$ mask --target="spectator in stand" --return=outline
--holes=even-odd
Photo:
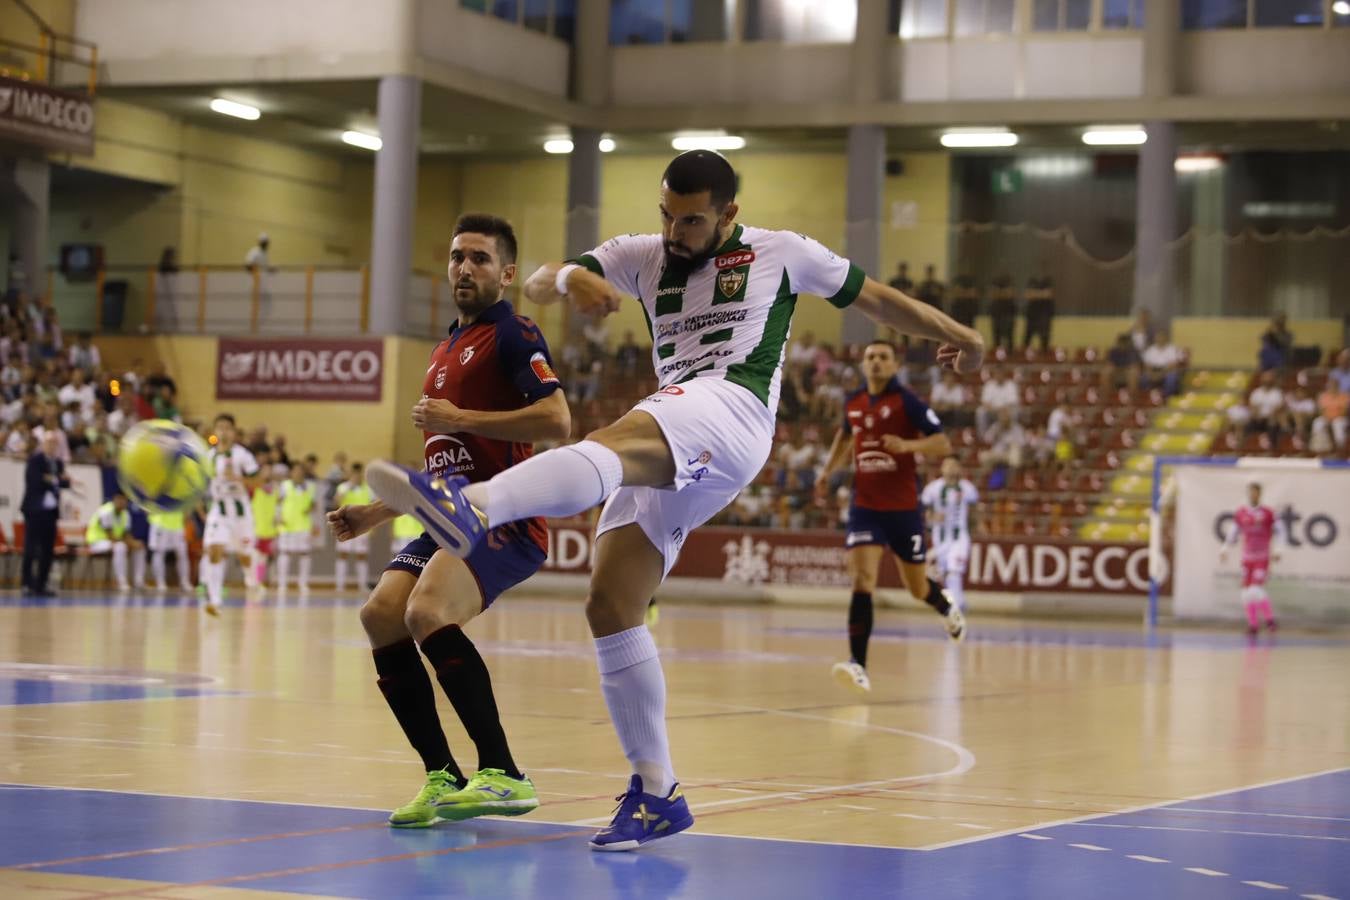
[[[75,345],[70,348],[68,358],[69,365],[74,369],[83,371],[88,374],[96,372],[102,368],[101,353],[91,342],[91,337],[89,333],[83,332],[78,335]]]
[[[1167,332],[1160,330],[1155,333],[1153,342],[1141,355],[1148,388],[1161,388],[1165,397],[1171,397],[1179,392],[1185,367],[1184,355],[1181,350],[1170,342]]]
[[[1289,421],[1294,433],[1305,439],[1310,436],[1311,423],[1317,414],[1317,403],[1306,386],[1299,385],[1294,388],[1292,397],[1286,397],[1286,410]]]
[[[1328,372],[1328,383],[1334,383],[1340,393],[1350,394],[1350,349],[1342,349],[1336,357],[1336,366]]]
[[[1132,394],[1139,389],[1141,370],[1141,357],[1130,332],[1119,334],[1115,343],[1107,354],[1108,366],[1102,370],[1102,390],[1116,390],[1125,386]]]
[[[81,369],[74,369],[71,374],[69,383],[63,386],[58,393],[57,400],[64,407],[68,407],[73,404],[78,407],[80,416],[86,421],[92,418],[97,399],[94,385],[88,382],[85,371]]]
[[[979,308],[979,286],[974,277],[967,273],[963,272],[954,279],[952,286],[952,295],[951,314],[953,319],[968,327],[973,327]]]
[[[33,439],[30,427],[26,421],[20,421],[15,423],[13,427],[9,432],[3,447],[3,452],[9,455],[19,457],[27,457],[32,450],[35,443]]]
[[[811,416],[818,420],[824,419],[831,420],[839,418],[842,414],[845,393],[839,377],[833,372],[829,372],[819,379],[811,400],[810,409]]]
[[[636,375],[643,356],[643,351],[636,341],[633,330],[626,330],[622,342],[617,348],[615,354],[615,361],[618,374],[629,379]]]
[[[1063,469],[1073,465],[1078,455],[1078,447],[1081,443],[1080,426],[1076,420],[1071,424],[1065,425],[1058,438],[1054,439],[1053,456],[1057,467]],[[1047,426],[1047,436],[1050,430]]]
[[[1001,409],[986,435],[986,442],[990,447],[980,453],[980,461],[987,466],[1004,466],[1018,470],[1024,464],[1027,445],[1027,435],[1022,426],[1018,423],[1009,409]]]
[[[811,489],[815,481],[815,469],[814,464],[817,457],[817,448],[795,436],[790,431],[787,438],[781,442],[777,454],[777,458],[780,465],[779,478],[779,486],[788,492],[792,492]]]
[[[939,383],[934,385],[929,400],[929,405],[939,416],[943,423],[952,427],[966,427],[972,425],[974,420],[969,411],[970,396],[966,388],[962,385],[953,371],[943,369]]]
[[[1020,395],[1016,384],[1006,368],[998,367],[992,373],[990,379],[982,386],[979,405],[976,411],[976,427],[982,438],[987,444],[993,441],[984,437],[1001,412],[1015,412],[1020,404]]]
[[[1312,421],[1310,448],[1319,453],[1329,453],[1334,449],[1341,452],[1346,451],[1347,433],[1350,422],[1347,417],[1350,413],[1350,391],[1342,390],[1337,382],[1329,377],[1324,388],[1317,401],[1319,415]]]
[[[815,337],[812,331],[805,331],[800,339],[791,344],[788,353],[788,359],[789,363],[796,366],[809,367],[814,365],[817,349],[815,345]]]
[[[993,334],[993,343],[995,347],[1003,347],[1010,350],[1014,347],[1014,331],[1017,312],[1016,295],[1012,276],[1005,272],[998,275],[991,281],[989,309]]]
[[[1025,439],[1025,444],[1023,453],[1024,461],[1040,469],[1046,468],[1054,457],[1057,443],[1049,439],[1045,428],[1038,426],[1032,426],[1024,429]]]
[[[1136,314],[1136,318],[1129,333],[1132,342],[1136,350],[1141,356],[1154,342],[1156,330],[1151,320],[1151,310],[1147,307],[1141,307]]]
[[[40,356],[49,359],[61,356],[64,346],[62,329],[59,323],[57,311],[54,307],[48,306],[42,310],[42,331],[39,352]]]
[[[135,397],[129,393],[123,392],[117,399],[114,410],[108,416],[108,429],[114,435],[120,438],[137,421]]]
[[[60,425],[58,412],[54,406],[47,405],[42,416],[41,424],[33,429],[33,439],[44,447],[44,452],[54,452],[64,465],[69,465],[72,459],[71,447],[66,434]],[[50,451],[46,450],[46,438],[49,434],[54,436],[54,442]]]
[[[1078,419],[1070,410],[1066,403],[1059,402],[1048,416],[1045,432],[1047,437],[1052,443],[1056,443],[1071,432],[1078,425]]]
[[[1272,318],[1269,328],[1262,334],[1258,358],[1259,370],[1263,372],[1274,370],[1282,370],[1291,363],[1294,338],[1287,325],[1287,317],[1285,313],[1278,313]]]
[[[1024,294],[1025,302],[1024,350],[1030,348],[1033,337],[1039,337],[1042,351],[1049,350],[1055,307],[1053,283],[1043,264],[1040,273],[1028,279]]]
[[[1275,374],[1272,370],[1261,373],[1258,385],[1249,395],[1247,405],[1251,413],[1251,418],[1248,424],[1248,432],[1262,431],[1276,438],[1282,430],[1287,430],[1286,406],[1284,392],[1276,382]]]
[[[176,401],[176,394],[173,388],[168,384],[161,384],[159,391],[151,399],[152,407],[156,418],[178,421],[182,418]]]
[[[899,262],[896,276],[889,281],[889,285],[907,295],[913,295],[914,283],[908,274],[908,264],[904,261]]]
[[[323,477],[323,482],[320,499],[324,505],[324,511],[331,511],[337,508],[336,493],[339,486],[347,480],[349,470],[347,454],[343,451],[337,451],[334,455],[332,464]]]
[[[914,296],[923,302],[940,310],[944,309],[945,286],[937,279],[934,265],[929,264],[925,266],[924,280],[920,282],[915,291]]]
[[[583,324],[583,336],[585,340],[589,357],[594,360],[606,356],[609,335],[608,324],[603,318],[586,318]]]
[[[833,348],[828,344],[822,343],[818,345],[814,358],[813,367],[809,373],[811,377],[811,385],[815,384],[828,373],[835,372],[839,366]]]

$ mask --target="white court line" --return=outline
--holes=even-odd
[[[1337,900],[1335,898],[1319,894],[1305,894],[1301,896],[1302,900]]]
[[[1021,833],[1029,830],[1068,825],[1111,816],[1123,815],[1165,807],[1171,804],[1190,802],[1237,792],[1285,784],[1316,777],[1350,771],[1350,768],[1338,767],[1309,773],[1247,785],[1242,785],[1206,793],[1145,804],[1110,812],[1099,811],[1071,818],[1049,821],[979,836],[954,840],[920,848],[926,851],[937,850]]]
[[[1198,867],[1187,867],[1185,871],[1210,877],[1228,877],[1228,873],[1210,869]]]
[[[871,807],[843,804],[839,804],[838,808],[860,811],[875,811],[875,808]]]
[[[934,736],[892,727],[837,719],[831,717],[752,706],[704,701],[705,705],[727,709],[823,722],[833,725],[849,726],[922,740],[944,748],[957,756],[957,764],[944,771],[841,785],[816,787],[794,792],[773,793],[697,804],[699,810],[780,799],[806,799],[811,796],[834,793],[853,793],[885,785],[892,785],[915,781],[924,781],[964,774],[974,768],[976,761],[974,754],[961,745]],[[566,824],[585,826],[605,824],[611,821],[612,815],[573,821]]]
[[[1342,822],[1350,822],[1350,818],[1325,816],[1259,812],[1235,810],[1207,809],[1199,808],[1169,806],[1167,811],[1175,811],[1214,814],[1240,816],[1284,818],[1306,820]]]
[[[1016,836],[1026,839],[1037,841],[1052,841],[1055,839],[1050,837],[1036,834],[1026,833],[1021,833]]]
[[[1318,835],[1306,835],[1283,833],[1256,832],[1226,829],[1213,829],[1173,826],[1155,826],[1084,822],[1080,824],[1086,827],[1183,832],[1210,834],[1222,834],[1271,837],[1275,838],[1322,841],[1350,843],[1350,837],[1345,837]]]
[[[1287,886],[1275,884],[1263,881],[1248,880],[1250,881],[1243,881],[1242,884],[1274,891],[1281,891],[1288,890]]]
[[[1098,852],[1109,852],[1110,848],[1103,847],[1096,845],[1080,843],[1074,843],[1067,846],[1079,849]]]
[[[1169,863],[1169,860],[1145,855],[1127,855],[1127,858],[1150,863]]]

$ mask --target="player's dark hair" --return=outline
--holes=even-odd
[[[359,462],[355,462],[351,464],[352,470],[357,471],[363,470],[363,463]]]
[[[898,359],[899,355],[898,348],[892,341],[884,339],[876,339],[867,342],[864,346],[864,351],[871,346],[884,346],[889,348],[894,356]]]
[[[503,266],[516,263],[518,249],[517,239],[512,225],[504,219],[487,213],[465,213],[458,218],[452,232],[452,238],[464,233],[480,234],[495,238]]]
[[[663,174],[663,183],[674,193],[685,195],[697,194],[706,191],[710,192],[712,205],[720,210],[735,199],[738,185],[737,174],[727,159],[715,151],[699,149],[681,153],[670,162]]]
[[[228,413],[218,413],[212,422],[227,421],[233,427],[237,427],[236,421],[233,415]]]

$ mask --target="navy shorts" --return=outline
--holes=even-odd
[[[512,531],[502,534],[503,528],[488,534],[464,561],[480,586],[485,610],[501,594],[532,576],[542,567],[547,554],[532,541],[520,538]],[[425,532],[405,546],[386,567],[384,571],[406,571],[419,578],[430,557],[440,548]]]
[[[909,563],[925,563],[927,546],[923,510],[879,511],[854,506],[850,508],[846,541],[846,548],[872,544],[889,547],[902,561]]]

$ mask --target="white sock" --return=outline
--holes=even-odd
[[[306,553],[299,556],[299,588],[301,592],[309,592],[309,587],[312,559],[310,554]]]
[[[644,791],[662,797],[668,795],[676,782],[671,761],[665,719],[666,686],[656,647],[647,626],[640,626],[615,634],[595,639],[602,690],[617,734],[626,757],[634,770],[642,779]]]
[[[160,550],[154,552],[152,562],[152,569],[157,587],[162,589],[166,587],[165,581],[166,573],[166,551]]]
[[[543,452],[497,475],[488,481],[474,484],[465,489],[466,498],[487,515],[490,527],[494,528],[505,523],[537,516],[564,517],[583,512],[602,503],[623,483],[622,460],[615,452],[597,442],[586,440],[576,444]]]
[[[369,578],[369,564],[366,558],[360,556],[356,563],[356,576],[358,593],[368,590]]]
[[[139,547],[133,552],[132,559],[133,584],[138,588],[145,588],[146,560],[146,551],[144,547]]]
[[[187,591],[192,589],[189,571],[189,561],[188,554],[185,548],[175,551],[176,564],[179,581],[180,590]],[[164,577],[161,573],[160,581],[163,585]]]
[[[340,556],[336,561],[335,566],[335,587],[338,592],[345,590],[346,581],[348,569],[348,563],[346,558]]]
[[[285,592],[288,586],[290,559],[290,554],[284,551],[278,554],[277,567],[277,587],[279,592]]]
[[[127,544],[119,542],[112,544],[111,555],[112,567],[116,583],[120,587],[127,584]]]
[[[949,595],[951,602],[955,604],[958,608],[964,610],[964,599],[963,576],[961,572],[957,571],[948,572],[945,578],[945,588]]]
[[[212,605],[219,605],[222,600],[223,588],[225,577],[227,561],[224,557],[218,562],[211,562],[209,557],[204,560],[202,565],[207,592],[208,602]]]
[[[253,554],[246,552],[241,554],[237,557],[239,565],[242,571],[246,588],[252,588],[258,585],[255,576]]]

